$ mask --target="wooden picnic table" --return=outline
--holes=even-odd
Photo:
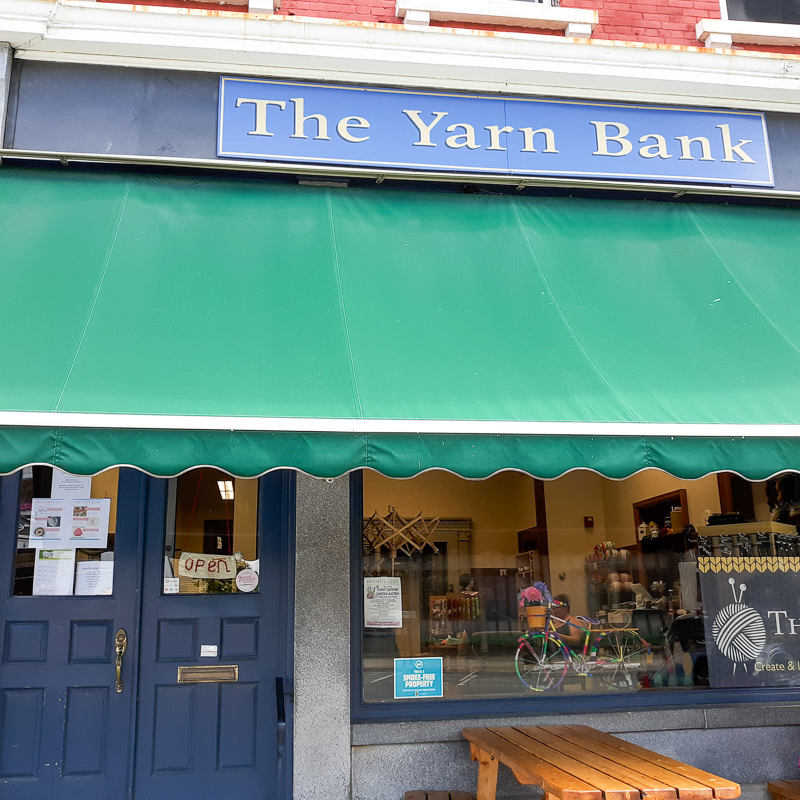
[[[463,735],[470,743],[472,759],[479,763],[477,800],[495,800],[499,763],[507,764],[521,784],[542,786],[548,796],[545,800],[693,800],[733,800],[741,795],[740,785],[584,725],[546,725],[531,727],[464,728]]]

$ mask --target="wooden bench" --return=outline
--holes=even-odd
[[[768,790],[773,800],[800,800],[800,781],[792,780],[794,781],[776,781],[768,783]]]
[[[499,763],[507,765],[522,785],[540,785],[549,796],[545,800],[693,800],[733,800],[741,795],[740,785],[584,725],[555,725],[527,727],[464,728],[463,735],[470,743],[472,759],[479,763],[477,800],[495,800]]]
[[[404,796],[404,800],[474,800],[473,795],[467,792],[455,791],[407,791]]]

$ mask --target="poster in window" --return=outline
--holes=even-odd
[[[46,547],[77,547],[97,549],[107,548],[111,499],[107,498],[34,498],[32,502],[30,534],[30,545],[37,548]]]
[[[720,557],[698,559],[703,605],[710,685],[716,687],[800,686],[800,594],[797,587],[800,574],[800,557],[760,557],[748,558]]]
[[[370,628],[402,628],[402,600],[401,577],[369,577],[364,579],[364,593],[365,627]]]

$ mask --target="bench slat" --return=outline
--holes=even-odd
[[[800,781],[774,781],[768,783],[768,791],[773,797],[784,798],[788,800],[800,800]]]
[[[639,800],[640,794],[636,788],[589,766],[579,763],[575,759],[544,743],[535,736],[536,728],[515,729],[511,728],[489,728],[504,738],[518,745],[523,749],[540,759],[559,768],[603,792],[604,800]]]
[[[686,798],[686,792],[694,789],[704,794],[706,800],[710,797],[710,788],[687,780],[671,771],[664,770],[653,764],[651,759],[630,755],[602,741],[588,737],[578,730],[579,726],[543,726],[549,731],[576,745],[581,750],[591,752],[612,764],[618,764],[623,768],[642,775],[646,783],[638,787],[648,794],[653,784],[667,785],[676,796],[683,789],[682,797]]]
[[[571,740],[542,727],[518,727],[516,729],[564,754],[572,760],[592,767],[639,790],[647,800],[676,800],[677,796],[675,788],[668,784],[657,780],[651,776],[604,758],[600,753],[587,750]]]
[[[555,794],[563,800],[602,800],[602,793],[594,787],[581,781],[570,774],[538,758],[486,728],[464,728],[463,736],[481,750],[496,758],[499,762],[511,767],[521,784],[539,784],[549,793]]]
[[[602,732],[587,726],[570,726],[577,732],[582,733],[591,739],[608,745],[629,755],[634,756],[658,767],[674,773],[678,776],[711,789],[714,797],[720,800],[732,800],[742,794],[739,784],[733,782],[670,758]],[[680,797],[690,800],[690,795],[681,790],[680,786],[676,783]]]
[[[658,755],[639,747],[640,752],[632,753],[623,748],[613,746],[612,742],[623,742],[610,736],[606,739],[601,737],[593,737],[584,732],[595,730],[584,726],[542,726],[558,734],[558,728],[566,728],[565,733],[571,734],[571,740],[580,746],[594,751],[608,759],[674,787],[682,800],[711,800],[714,792],[710,787],[674,771],[657,763]]]

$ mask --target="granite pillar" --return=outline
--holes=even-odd
[[[298,800],[348,800],[350,793],[351,736],[350,727],[350,582],[349,477],[334,479],[318,479],[299,473],[297,479],[295,606],[295,670],[293,799]]]

